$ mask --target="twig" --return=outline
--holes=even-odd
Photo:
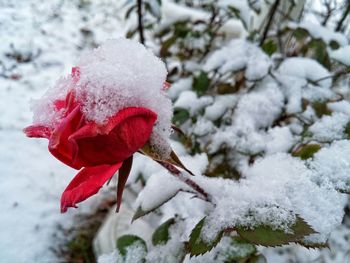
[[[271,8],[269,13],[268,14],[269,17],[265,28],[260,42],[260,46],[262,46],[267,37],[267,35],[273,20],[273,18],[275,14],[280,1],[281,0],[276,0],[272,7]]]
[[[350,11],[350,3],[348,2],[347,6],[340,20],[339,20],[335,30],[335,31],[339,32],[337,31],[343,31],[342,28],[344,22]]]
[[[140,41],[140,43],[144,44],[145,42],[144,33],[143,18],[142,20],[143,16],[142,9],[143,5],[142,0],[137,0],[137,6],[138,24],[138,30]]]
[[[334,73],[334,74],[326,76],[323,77],[313,81],[308,81],[312,83],[312,84],[316,84],[316,85],[320,82],[324,80],[332,78],[333,79],[338,78],[343,75],[349,74],[349,70],[347,69],[343,70],[342,70]]]

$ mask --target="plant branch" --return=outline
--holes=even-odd
[[[341,19],[339,20],[335,30],[335,31],[339,32],[337,31],[343,31],[342,28],[344,22],[350,11],[350,3],[348,3],[346,8],[343,14],[342,15]]]
[[[143,16],[142,9],[143,5],[142,0],[137,0],[137,6],[138,24],[138,31],[139,35],[140,43],[144,44],[145,42],[144,33]]]
[[[279,4],[280,0],[276,0],[272,7],[271,8],[268,14],[269,17],[265,28],[260,42],[260,46],[262,46],[267,37],[268,32],[271,26],[273,19],[274,16],[277,10],[277,8]]]
[[[202,197],[202,199],[210,203],[211,199],[209,194],[205,192],[206,191],[195,182],[189,178],[183,175],[181,171],[179,170],[174,166],[167,163],[160,161],[156,161],[160,164],[165,168],[174,176],[179,179],[187,185]]]

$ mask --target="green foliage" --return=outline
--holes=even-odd
[[[169,240],[169,228],[175,223],[175,219],[173,218],[171,218],[159,226],[155,231],[152,236],[152,242],[154,246],[164,244]]]
[[[125,257],[126,256],[128,251],[127,250],[129,246],[135,245],[136,242],[138,244],[136,245],[142,246],[145,251],[147,251],[147,246],[144,240],[137,236],[133,235],[125,235],[118,238],[117,243],[117,248],[120,254]]]
[[[242,19],[240,12],[240,10],[239,10],[233,6],[228,6],[228,10],[232,16],[239,19],[242,23],[245,28],[248,29],[248,26],[244,20],[245,19]]]
[[[175,125],[180,125],[187,121],[190,117],[190,116],[189,112],[185,109],[181,108],[175,108],[174,111],[174,113],[172,121]]]
[[[238,236],[233,236],[235,237],[225,237],[226,239],[230,239],[230,243],[229,246],[223,246],[222,249],[218,250],[215,257],[219,257],[225,261],[223,262],[253,262],[255,261],[251,261],[257,256],[257,251],[256,247],[252,244],[244,240]]]
[[[345,128],[345,131],[344,131],[348,138],[350,138],[350,122],[348,123],[347,124]]]
[[[303,160],[305,160],[313,157],[313,155],[321,149],[321,146],[318,144],[307,144],[302,147],[297,151],[292,154],[295,157],[299,157]]]
[[[163,57],[169,56],[170,55],[169,50],[170,47],[176,42],[177,38],[176,36],[172,36],[170,37],[166,40],[165,40],[161,46],[160,52],[160,56]]]
[[[265,41],[262,47],[263,51],[270,56],[277,51],[278,47],[277,49],[277,45],[272,39],[268,39],[270,40]]]
[[[201,71],[199,75],[195,77],[194,76],[193,85],[193,90],[194,90],[200,95],[204,94],[207,90],[209,86],[210,82],[210,80],[208,77],[207,73]]]
[[[339,48],[340,47],[339,43],[333,40],[331,40],[329,44],[329,45],[331,48],[331,49],[335,50]]]
[[[312,105],[313,109],[314,109],[317,116],[317,117],[321,118],[324,115],[331,115],[332,111],[328,108],[327,103],[328,102],[313,102]]]
[[[297,216],[296,221],[290,228],[293,233],[287,233],[282,230],[275,230],[268,226],[263,225],[256,227],[253,229],[249,229],[245,227],[241,227],[237,226],[235,228],[238,234],[244,239],[252,243],[257,245],[268,246],[279,246],[293,242],[298,242],[304,237],[316,233],[301,217]]]
[[[294,30],[293,35],[298,41],[300,41],[306,39],[309,35],[308,31],[302,28],[298,28]]]
[[[325,67],[329,69],[331,65],[330,60],[327,49],[327,45],[323,42],[323,40],[318,39],[314,39],[310,41],[308,45],[308,52],[311,52],[312,57]]]
[[[208,243],[201,238],[201,233],[203,226],[205,222],[205,218],[203,218],[195,227],[192,231],[190,235],[190,239],[188,245],[188,250],[190,254],[191,258],[193,256],[197,256],[205,253],[213,249],[218,243],[221,239],[223,234],[223,230],[219,233],[218,234],[214,240],[209,243]]]
[[[149,213],[154,211],[167,202],[175,196],[179,192],[175,192],[174,194],[167,197],[167,199],[164,199],[158,203],[157,202],[154,206],[147,210],[143,210],[140,205],[137,209],[134,215],[133,216],[132,221],[134,221],[148,214]]]

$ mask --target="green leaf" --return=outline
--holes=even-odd
[[[238,91],[238,89],[236,85],[234,85],[227,83],[220,83],[216,86],[217,90],[217,93],[220,94],[230,94],[234,93]]]
[[[321,64],[327,68],[330,69],[330,64],[331,66],[330,60],[327,49],[327,45],[320,39],[312,39],[308,44],[308,51],[311,51],[312,55],[312,57],[318,61]]]
[[[198,76],[194,78],[193,83],[193,90],[195,90],[198,94],[202,95],[203,94],[207,91],[208,87],[209,87],[210,81],[206,73],[202,71]]]
[[[334,50],[339,49],[340,46],[339,43],[334,40],[331,40],[329,44],[330,47],[332,47],[330,48]]]
[[[213,249],[218,243],[221,239],[223,234],[223,231],[220,232],[212,242],[208,243],[201,239],[201,232],[205,221],[204,217],[195,227],[192,231],[190,235],[190,239],[188,245],[188,249],[191,257],[193,256],[197,256],[205,253]]]
[[[325,243],[306,243],[302,241],[301,241],[296,242],[300,245],[301,245],[308,249],[315,249],[330,248],[328,243],[327,242]]]
[[[174,35],[180,38],[185,38],[191,32],[189,27],[187,26],[192,23],[189,19],[184,19],[186,20],[181,20],[176,22],[174,25]]]
[[[237,236],[229,237],[231,236],[226,236],[222,238],[222,242],[225,238],[226,240],[225,244],[228,244],[227,240],[229,239],[230,241],[229,245],[220,246],[220,248],[216,249],[215,254],[215,258],[220,258],[224,262],[255,262],[251,260],[254,259],[257,253],[257,250],[255,246],[249,242],[245,241],[241,237]]]
[[[270,40],[265,41],[262,47],[263,51],[270,56],[277,51],[277,45],[272,39],[268,39]]]
[[[350,122],[348,123],[347,124],[344,131],[348,138],[350,138]]]
[[[308,31],[302,28],[298,28],[293,32],[293,36],[299,41],[304,39],[308,37],[309,35]]]
[[[169,50],[170,47],[176,42],[177,38],[176,36],[172,36],[170,37],[166,40],[165,40],[161,46],[160,52],[160,56],[163,57],[169,56],[170,55]]]
[[[152,236],[152,242],[154,246],[164,244],[169,240],[169,228],[175,223],[175,219],[173,218],[171,218],[159,226],[155,231]]]
[[[134,215],[133,214],[132,222],[154,211],[167,202],[177,195],[177,193],[181,191],[182,190],[179,190],[174,193],[170,194],[172,195],[166,196],[168,197],[164,199],[163,198],[161,202],[154,204],[154,206],[146,210],[143,210],[140,205],[140,207],[138,207]]]
[[[234,17],[239,19],[242,23],[245,29],[248,29],[248,26],[245,20],[241,17],[240,10],[235,7],[231,5],[230,6],[229,4],[228,9]]]
[[[126,11],[124,19],[128,19],[134,10],[136,11],[137,5],[133,5]]]
[[[189,114],[188,110],[181,108],[175,108],[174,111],[174,115],[172,121],[174,124],[179,125],[183,124],[185,122],[190,118],[190,114]]]
[[[301,147],[296,153],[295,151],[292,155],[295,157],[299,157],[303,160],[305,160],[313,157],[313,155],[321,149],[321,146],[318,144],[308,144]]]
[[[313,102],[312,105],[313,109],[314,109],[317,116],[317,117],[321,118],[324,115],[331,115],[332,113],[332,111],[328,108],[327,103],[328,102]]]
[[[262,225],[254,228],[255,229],[249,229],[243,226],[239,227],[235,227],[238,234],[244,239],[252,243],[257,245],[268,246],[279,246],[293,242],[297,242],[304,237],[312,234],[316,233],[301,217],[297,216],[296,221],[290,228],[293,233],[287,233],[282,230],[273,230],[270,226],[266,226]]]
[[[144,251],[147,251],[147,246],[144,240],[137,236],[133,235],[125,235],[118,238],[117,243],[117,248],[120,254],[124,257],[127,255],[127,248],[131,246],[136,244],[136,243],[144,248]]]

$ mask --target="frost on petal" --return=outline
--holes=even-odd
[[[171,129],[172,107],[171,102],[163,89],[167,73],[164,63],[151,52],[139,43],[121,38],[120,39],[110,40],[106,42],[98,48],[83,55],[78,63],[80,71],[80,78],[76,86],[76,90],[79,100],[82,105],[82,110],[88,120],[94,121],[98,124],[104,124],[109,118],[122,109],[129,107],[140,107],[147,108],[156,113],[158,117],[150,139],[152,144],[158,146],[159,150],[165,154],[169,154],[170,150],[167,146],[167,142]]]

